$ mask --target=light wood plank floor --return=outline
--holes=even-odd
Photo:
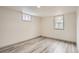
[[[77,49],[75,44],[66,42],[53,39],[50,39],[41,37],[39,38],[27,41],[24,42],[16,45],[14,45],[0,49],[0,52],[3,53],[77,53]]]

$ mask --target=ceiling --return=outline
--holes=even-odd
[[[22,11],[23,12],[31,15],[44,17],[45,16],[51,16],[58,15],[71,12],[75,12],[77,7],[73,6],[40,6],[40,8],[38,8],[35,6],[9,6],[7,7],[18,11]]]

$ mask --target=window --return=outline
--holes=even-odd
[[[62,15],[60,16],[55,16],[54,21],[54,28],[59,30],[63,30],[64,28],[64,16]]]
[[[22,18],[23,21],[31,21],[32,19],[31,20],[32,16],[27,14],[23,13]]]

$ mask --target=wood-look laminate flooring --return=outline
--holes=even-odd
[[[24,42],[19,44],[13,45],[0,49],[0,52],[3,53],[77,53],[77,49],[75,44],[67,42],[57,40],[53,39],[43,38],[45,37],[41,37],[27,41]]]

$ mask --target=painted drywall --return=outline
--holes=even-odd
[[[54,17],[53,16],[49,17],[43,17],[41,20],[41,35],[44,36],[54,38],[68,41],[75,42],[76,42],[76,12],[71,12],[73,13],[68,13],[64,14],[64,30],[55,30],[54,28],[54,24],[53,20],[54,22]]]
[[[77,9],[77,32],[76,30],[77,38],[77,42],[76,40],[77,43],[77,47],[79,52],[79,6]]]
[[[32,21],[28,22],[22,21],[22,13],[21,12],[9,9],[8,8],[0,7],[0,47],[6,46],[12,44],[22,41],[30,39],[36,37],[40,35],[39,33],[39,29],[40,23],[39,24],[40,18],[38,17],[32,16]]]

